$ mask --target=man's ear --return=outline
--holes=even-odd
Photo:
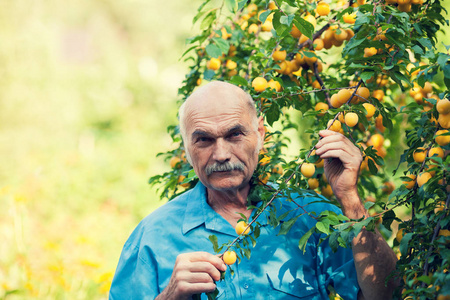
[[[261,141],[261,145],[265,144],[264,143],[265,136],[266,132],[264,124],[264,117],[262,116],[260,116],[258,120],[258,132],[260,135]]]

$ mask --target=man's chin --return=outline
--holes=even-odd
[[[232,172],[216,172],[208,176],[209,185],[214,189],[219,190],[223,190],[238,189],[245,185],[244,180],[242,176],[238,176]]]

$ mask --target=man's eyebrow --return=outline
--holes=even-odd
[[[235,125],[229,129],[227,130],[226,135],[239,131],[246,133],[245,132],[247,131],[244,126],[243,126],[239,124]]]
[[[226,136],[235,132],[240,131],[244,133],[247,132],[247,131],[244,126],[240,124],[236,124],[230,128],[225,132],[225,136]],[[209,137],[213,136],[212,134],[208,132],[203,130],[198,129],[194,131],[191,136],[192,138],[201,137]]]
[[[192,133],[191,137],[192,135],[192,138],[194,138],[198,136],[205,137],[209,136],[211,135],[207,132],[202,130],[196,130]]]

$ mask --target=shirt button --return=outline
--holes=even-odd
[[[248,289],[249,287],[250,286],[246,283],[243,285],[244,289]]]

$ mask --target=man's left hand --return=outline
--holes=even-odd
[[[351,218],[359,218],[363,216],[365,212],[363,208],[357,192],[357,184],[360,166],[363,159],[359,148],[354,145],[351,141],[342,134],[329,130],[323,130],[318,133],[322,138],[316,145],[316,154],[326,161],[324,161],[324,169],[326,177],[332,188],[334,194],[340,203],[345,214]]]

